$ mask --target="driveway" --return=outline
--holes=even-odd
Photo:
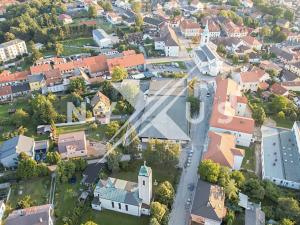
[[[198,178],[198,167],[201,160],[202,154],[207,145],[207,139],[206,141],[207,134],[209,127],[209,120],[211,112],[212,104],[213,97],[205,97],[208,91],[213,95],[213,87],[208,87],[207,83],[198,88],[201,90],[199,91],[200,95],[199,97],[202,102],[200,112],[200,117],[204,118],[198,123],[191,125],[191,140],[190,146],[184,149],[181,154],[181,161],[184,157],[186,160],[188,152],[192,149],[194,152],[191,160],[191,164],[188,168],[183,168],[179,184],[178,184],[176,196],[173,205],[169,221],[169,225],[187,225],[189,217],[192,203],[189,205],[187,205],[187,200],[189,199],[193,200],[194,192],[189,189],[189,186],[192,184],[196,185]]]

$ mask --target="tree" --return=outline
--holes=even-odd
[[[139,151],[139,147],[141,143],[135,128],[130,125],[128,126],[131,128],[127,130],[132,131],[129,136],[128,138],[129,144],[127,148],[127,149],[129,152],[132,158],[136,158],[138,155]]]
[[[236,65],[239,63],[239,57],[237,55],[233,55],[232,59],[232,63]]]
[[[241,188],[244,184],[245,180],[245,178],[242,172],[238,171],[239,170],[235,170],[230,174],[230,178],[234,180],[237,186],[237,187]]]
[[[265,122],[266,116],[265,112],[263,108],[263,107],[256,105],[258,104],[253,104],[252,109],[252,116],[256,123],[259,125],[263,124],[264,120]]]
[[[285,218],[281,220],[278,225],[295,225],[296,224],[295,221],[293,221],[289,219],[287,219]]]
[[[118,122],[119,121],[113,121],[111,122],[107,125],[105,133],[108,138],[112,138],[117,132],[120,128],[120,126]]]
[[[12,123],[13,123],[17,126],[19,127],[20,126],[27,124],[29,118],[29,114],[21,108],[19,110],[18,108],[12,117]]]
[[[156,218],[154,217],[153,216],[150,220],[149,225],[160,225],[160,224]]]
[[[117,66],[113,68],[112,75],[112,80],[115,81],[120,81],[127,78],[128,76],[127,70],[125,68],[118,66]]]
[[[265,192],[264,187],[263,187],[258,179],[251,178],[247,180],[246,181],[242,189],[243,189],[243,192],[249,196],[252,199],[257,202],[259,202],[263,200],[265,195]]]
[[[90,18],[96,18],[97,16],[97,10],[95,6],[93,5],[91,5],[88,9],[88,13]]]
[[[8,41],[6,42],[16,39],[15,35],[13,33],[7,32],[4,34],[4,37],[5,41]]]
[[[61,56],[64,50],[64,47],[61,43],[57,42],[55,44],[55,52],[57,56]]]
[[[57,170],[57,174],[59,179],[62,183],[65,183],[74,176],[76,168],[76,166],[73,161],[69,160],[70,161],[60,161],[58,164]]]
[[[223,187],[225,187],[226,186],[230,179],[230,171],[228,167],[220,166],[220,169],[218,177],[218,184]]]
[[[131,3],[131,5],[132,11],[136,13],[137,14],[139,14],[141,11],[142,5],[140,1],[135,1]]]
[[[161,203],[165,205],[170,206],[172,205],[175,194],[175,191],[172,185],[169,181],[164,181],[158,186],[155,192],[156,196],[157,196],[157,200]]]
[[[31,101],[31,105],[33,116],[33,121],[34,121],[39,124],[51,124],[51,123],[56,121],[58,116],[58,115],[51,101],[44,95],[38,94],[38,95],[34,97]]]
[[[47,152],[46,158],[46,162],[47,162],[51,165],[56,165],[61,159],[61,158],[60,154],[56,151],[54,152]]]
[[[82,224],[83,225],[98,225],[98,224],[92,221],[88,221]]]
[[[209,182],[214,183],[216,183],[218,180],[219,175],[220,171],[220,165],[210,160],[203,160],[199,166],[198,171],[199,174],[202,179]]]
[[[300,218],[300,209],[298,201],[296,199],[287,197],[282,197],[278,199],[278,201],[276,209],[276,214],[278,218],[287,218],[300,221],[299,220]]]
[[[142,27],[143,23],[143,19],[141,15],[139,14],[138,14],[135,19],[135,25],[140,29]]]
[[[290,21],[291,22],[293,22],[295,17],[295,16],[294,12],[288,9],[286,9],[284,13],[284,18]]]
[[[17,202],[16,208],[19,209],[23,209],[28,208],[32,206],[33,206],[33,202],[30,196],[29,195],[25,195],[27,196],[24,196],[21,200]]]
[[[158,202],[152,202],[150,206],[150,211],[153,218],[154,218],[160,223],[163,217],[166,212],[166,206]]]
[[[234,211],[229,209],[226,215],[225,220],[227,225],[233,225],[233,223],[235,219],[235,215]]]
[[[282,111],[278,112],[277,115],[278,119],[285,119],[285,113]]]
[[[79,78],[71,79],[69,86],[69,91],[72,93],[73,92],[78,94],[81,95],[84,93],[85,93],[86,89],[86,85],[85,80],[81,77],[77,77]]]
[[[119,164],[121,159],[121,154],[116,150],[112,150],[114,151],[111,151],[107,157],[107,161],[108,169],[113,172],[118,172],[120,168]]]
[[[32,47],[32,59],[34,63],[36,61],[43,57],[43,55],[39,50],[34,47],[33,49]]]
[[[280,95],[281,96],[276,95],[272,100],[271,104],[272,106],[272,111],[273,109],[274,113],[277,113],[281,111],[285,112],[287,108],[288,104],[289,106],[290,101],[289,99],[285,97]]]
[[[238,187],[237,189],[236,184],[234,180],[232,179],[230,179],[228,183],[225,186],[225,193],[228,199],[234,201],[235,199],[236,201],[238,197],[237,193],[238,195]]]
[[[20,154],[19,159],[19,161],[16,173],[18,178],[24,179],[25,178],[30,178],[35,177],[38,175],[37,166],[37,162],[33,159],[28,156],[24,153],[25,154]]]
[[[190,107],[191,115],[192,117],[197,116],[199,114],[200,106],[200,102],[199,98],[193,96],[189,96],[188,99],[188,101],[190,104],[191,109]]]

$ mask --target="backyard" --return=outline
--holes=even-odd
[[[255,171],[255,165],[256,161],[255,158],[255,154],[254,150],[255,152],[254,146],[248,147],[237,146],[239,147],[237,148],[241,148],[245,150],[245,155],[243,160],[242,165],[241,167],[246,170],[251,171]]]

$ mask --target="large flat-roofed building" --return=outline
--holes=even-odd
[[[278,185],[295,189],[300,189],[300,155],[299,151],[300,137],[300,122],[295,122],[292,129],[277,128],[275,127],[262,126],[261,130],[262,134],[261,156],[262,160],[262,175],[263,179],[267,179],[273,182]]]
[[[189,124],[186,113],[187,91],[187,80],[181,79],[155,78],[150,81],[149,89],[145,92],[145,105],[143,114],[140,119],[141,123],[139,130],[139,136],[142,140],[142,142],[147,142],[151,139],[172,140],[181,143],[186,143],[190,140],[189,135]]]
[[[0,44],[0,61],[5,62],[15,58],[20,55],[22,55],[26,53],[28,53],[27,48],[25,43],[26,42],[19,39],[16,39],[14,40]]]

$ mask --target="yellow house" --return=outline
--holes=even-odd
[[[43,75],[41,74],[37,74],[39,75],[32,75],[28,76],[28,79],[31,92],[32,91],[38,91],[42,89],[42,88],[46,86],[46,82]]]
[[[91,105],[93,109],[93,113],[95,117],[95,119],[103,124],[105,124],[109,123],[110,119],[110,114],[111,106],[109,98],[103,94],[99,91],[98,91],[92,99],[91,101]]]

